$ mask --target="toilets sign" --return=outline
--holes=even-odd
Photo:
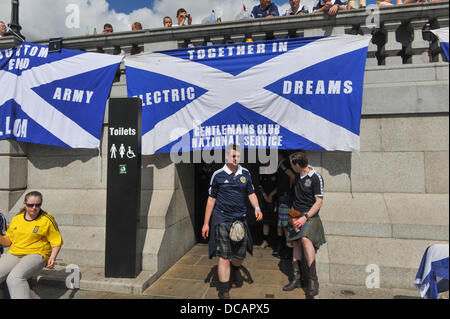
[[[137,99],[110,99],[109,107],[108,148],[108,183],[124,185],[124,178],[131,178],[130,183],[135,183],[132,177],[140,168],[140,143],[141,139],[140,118],[140,106],[141,100]]]
[[[124,99],[113,98],[109,100],[108,125],[108,150],[107,189],[106,247],[105,252],[105,277],[126,278],[135,278],[140,271],[140,258],[137,248],[137,226],[140,210],[141,164],[141,140],[142,136],[141,123],[142,101],[136,98]]]

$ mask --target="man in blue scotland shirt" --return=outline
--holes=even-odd
[[[259,207],[258,200],[252,182],[251,176],[249,171],[239,165],[241,151],[238,145],[232,144],[227,147],[225,151],[226,164],[212,175],[210,184],[209,195],[206,206],[205,213],[204,224],[202,228],[202,235],[205,240],[210,234],[209,247],[209,257],[218,256],[219,298],[224,299],[228,299],[231,286],[237,280],[239,269],[245,258],[247,249],[251,255],[253,243],[246,220],[247,207],[246,202],[247,197],[250,201],[251,205],[255,208],[256,221],[262,220],[262,213]],[[237,242],[230,239],[230,230],[233,223],[238,220],[243,223],[245,230],[245,234],[242,240]],[[211,221],[211,232],[210,229],[210,219]]]
[[[260,5],[254,6],[250,16],[253,18],[263,18],[268,17],[279,16],[279,13],[277,5],[273,3],[271,3],[271,0],[260,0]]]

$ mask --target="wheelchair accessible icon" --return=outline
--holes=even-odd
[[[136,157],[136,156],[132,149],[131,150],[131,146],[128,146],[128,150],[126,154],[126,156],[130,159]]]

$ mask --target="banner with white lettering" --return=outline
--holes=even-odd
[[[449,27],[445,27],[445,28],[430,30],[432,32],[437,36],[440,42],[442,48],[447,59],[448,62],[449,60]]]
[[[143,127],[142,154],[149,154],[223,148],[232,142],[247,148],[265,148],[360,151],[360,123],[362,104],[364,71],[370,37],[349,35],[340,36],[300,38],[187,48],[125,57],[128,92],[128,97],[139,97],[143,103]]]
[[[73,148],[99,148],[106,104],[115,74],[122,57],[96,53],[91,53],[62,49],[61,52],[49,53],[47,46],[24,42],[19,47],[0,51],[0,140],[9,138],[19,141]]]

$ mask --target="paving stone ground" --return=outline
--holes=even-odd
[[[217,299],[217,291],[214,284],[217,279],[217,258],[209,259],[207,255],[207,245],[199,244],[193,248],[146,290],[141,294],[124,294],[101,291],[91,291],[80,289],[73,290],[58,286],[41,284],[35,288],[36,293],[43,299]],[[290,272],[289,267],[289,260],[279,259],[272,256],[272,249],[268,248],[264,249],[255,246],[253,256],[248,255],[241,270],[244,280],[242,287],[238,288],[233,288],[230,292],[232,299],[305,299],[305,295],[302,289],[296,289],[291,292],[285,292],[281,289],[288,281]],[[314,299],[420,299],[418,291],[406,289],[392,289],[386,288],[368,289],[364,287],[321,283],[320,292]],[[439,295],[442,299],[448,298],[448,292]]]

